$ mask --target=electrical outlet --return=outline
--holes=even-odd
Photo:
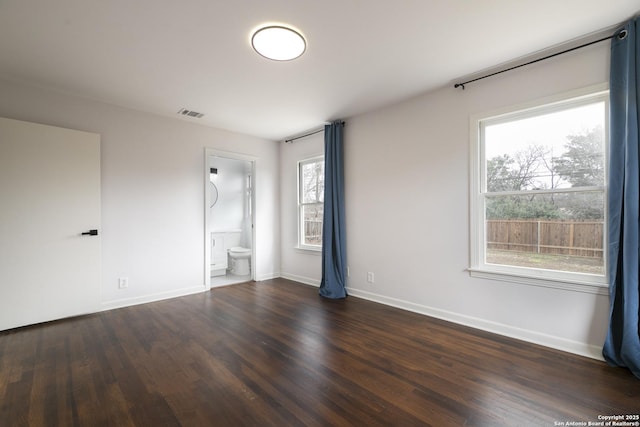
[[[129,284],[128,280],[130,280],[126,277],[120,277],[118,280],[118,288],[121,289],[128,288],[128,284]]]
[[[367,275],[367,282],[373,284],[374,282],[374,273],[372,272],[368,272]]]

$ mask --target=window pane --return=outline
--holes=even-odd
[[[486,188],[488,192],[573,188],[578,187],[604,185],[604,150],[605,102],[597,102],[586,105],[506,122],[486,125],[484,129]]]
[[[324,160],[319,160],[319,161],[301,164],[301,168],[300,177],[302,181],[301,184],[301,203],[316,203],[323,202],[324,196]]]
[[[302,215],[303,219],[302,224],[302,245],[321,246],[322,244],[323,204],[313,204],[311,205],[306,205],[302,206]]]
[[[487,196],[485,206],[485,250],[486,263],[591,274],[604,274],[603,244],[604,240],[604,193],[599,191],[593,192],[574,192],[519,195]]]

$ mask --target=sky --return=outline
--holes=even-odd
[[[604,128],[605,112],[605,106],[604,102],[595,103],[542,115],[487,126],[485,130],[485,151],[487,159],[504,154],[508,154],[513,157],[516,152],[521,151],[530,145],[543,145],[553,150],[554,157],[560,157],[565,150],[563,145],[567,142],[566,135],[581,134],[599,125]]]

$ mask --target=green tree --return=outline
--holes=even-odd
[[[602,126],[598,126],[592,129],[579,134],[568,135],[564,154],[553,162],[555,172],[573,187],[596,187],[603,186],[605,181],[604,146],[604,135]],[[566,197],[558,202],[566,218],[579,219],[604,219],[604,204],[601,191],[590,193],[585,193],[580,197]]]
[[[581,134],[568,135],[566,145],[565,143],[566,152],[559,158],[554,161],[554,171],[574,187],[597,186],[602,186],[604,183],[604,149],[603,130],[601,125]]]
[[[486,164],[487,188],[488,192],[521,191],[539,189],[546,189],[550,188],[549,179],[541,178],[551,176],[551,185],[556,185],[552,173],[550,151],[539,145],[531,145],[524,150],[516,152],[513,157],[506,154],[496,156],[488,160]],[[487,198],[486,213],[487,219],[501,219],[560,218],[560,212],[555,203],[553,194],[536,195],[503,195]]]
[[[486,166],[487,186],[487,190],[491,192],[498,192],[503,191],[518,190],[517,185],[517,181],[514,176],[512,169],[514,161],[508,154],[503,154],[489,159]]]
[[[562,213],[555,201],[552,194],[538,194],[534,195],[505,195],[492,197],[488,197],[486,203],[486,219],[558,219],[562,217]]]

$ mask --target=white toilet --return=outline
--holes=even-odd
[[[235,275],[240,275],[242,276],[250,274],[250,268],[249,261],[251,257],[251,249],[246,248],[242,247],[233,247],[229,249],[230,264],[231,268],[231,273]]]

